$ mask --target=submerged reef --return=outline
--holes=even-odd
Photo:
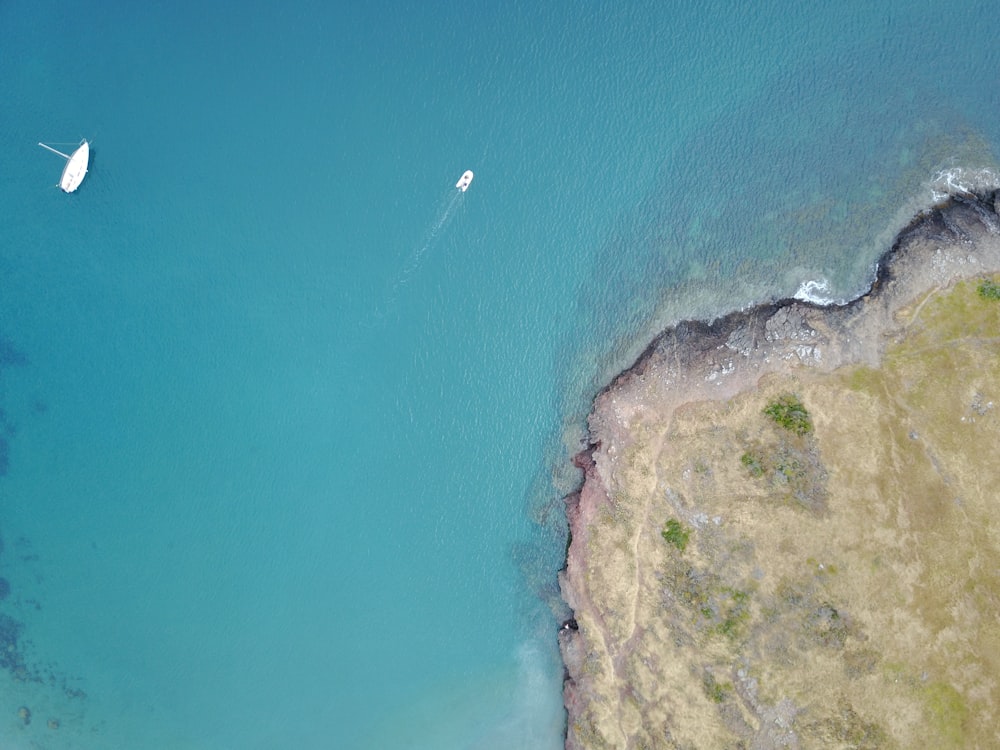
[[[846,305],[825,307],[797,300],[779,300],[709,322],[685,321],[662,333],[633,365],[598,395],[588,422],[588,443],[573,460],[583,473],[582,487],[565,499],[572,538],[559,584],[573,617],[558,632],[565,663],[566,748],[765,748],[1000,747],[1000,578],[1000,492],[1000,194],[958,194],[915,218],[880,260],[870,291]]]
[[[22,623],[6,614],[0,613],[0,669],[8,671],[17,678],[24,679],[27,675],[27,670],[23,656],[19,648],[19,641],[23,628]]]

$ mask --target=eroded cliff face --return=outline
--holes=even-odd
[[[585,475],[580,492],[566,499],[572,539],[560,585],[575,618],[559,635],[567,672],[568,748],[1000,746],[1000,616],[1000,481],[1000,305],[980,285],[1000,271],[998,195],[954,199],[913,221],[881,262],[871,292],[845,307],[820,307],[789,300],[729,315],[711,324],[687,322],[665,332],[597,398],[589,421],[590,445],[575,459]]]

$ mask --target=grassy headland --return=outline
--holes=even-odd
[[[571,506],[573,540],[562,584],[579,630],[564,630],[570,748],[983,748],[1000,746],[1000,419],[1000,278],[1000,242],[981,231],[976,264],[962,270],[957,259],[945,274],[920,270],[943,252],[924,234],[908,261],[918,271],[897,267],[852,311],[775,307],[737,321],[715,336],[742,365],[727,364],[713,340],[686,363],[665,343],[600,397],[591,421],[592,440],[584,490]]]

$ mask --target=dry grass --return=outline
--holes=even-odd
[[[851,367],[826,374],[804,370],[765,378],[756,389],[728,401],[690,404],[674,413],[670,425],[646,426],[617,481],[620,509],[602,518],[590,536],[588,588],[609,639],[593,658],[604,692],[585,714],[587,747],[681,748],[779,746],[792,741],[802,748],[933,747],[1000,747],[1000,527],[1000,303],[983,299],[971,281],[922,300],[904,312],[906,337],[889,348],[882,369]],[[814,429],[800,434],[782,428],[762,413],[769,401],[793,392],[808,410]],[[663,530],[671,518],[691,533],[682,546],[664,538]]]

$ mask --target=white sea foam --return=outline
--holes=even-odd
[[[820,278],[813,280],[808,280],[802,283],[793,296],[796,299],[818,305],[825,306],[836,304],[840,301],[828,296],[830,289],[830,282],[824,278]]]
[[[993,170],[986,168],[974,169],[959,167],[951,167],[940,171],[934,175],[930,183],[932,201],[936,203],[955,195],[965,195],[980,191],[1000,188],[1000,178]]]

